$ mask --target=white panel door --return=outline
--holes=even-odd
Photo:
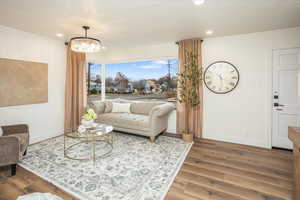
[[[288,126],[300,126],[300,48],[293,48],[295,49],[274,50],[273,55],[273,118],[272,141],[272,146],[281,148],[292,149],[292,142],[288,138]]]

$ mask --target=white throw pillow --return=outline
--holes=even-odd
[[[0,125],[0,136],[4,135],[3,134],[3,131]]]
[[[117,103],[113,102],[112,105],[112,113],[131,113],[130,110],[131,104],[129,103]]]

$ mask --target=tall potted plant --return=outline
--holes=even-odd
[[[199,87],[201,83],[202,79],[202,68],[199,68],[197,57],[194,53],[190,52],[186,52],[185,59],[184,69],[182,72],[178,73],[178,99],[180,104],[184,104],[185,108],[185,126],[184,130],[181,130],[182,136],[184,141],[188,141],[189,142],[193,141],[193,138],[194,134],[191,129],[190,131],[189,124],[190,112],[194,109],[200,104],[200,100]]]

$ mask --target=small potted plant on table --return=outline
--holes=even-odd
[[[83,125],[83,126],[88,128],[93,126],[94,120],[97,119],[97,115],[94,111],[93,109],[88,109],[86,113],[82,116],[81,125]]]

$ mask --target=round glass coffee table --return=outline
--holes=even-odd
[[[96,158],[103,157],[110,155],[113,149],[113,134],[112,136],[113,127],[109,125],[101,124],[97,124],[96,126],[91,128],[87,128],[86,131],[81,133],[77,131],[73,132],[65,133],[64,136],[64,156],[70,159],[77,160],[91,160],[95,163]],[[89,151],[88,155],[81,156],[71,155],[75,153],[78,149],[79,152],[85,151]],[[97,153],[96,146],[102,142],[101,153]],[[83,146],[85,147],[83,151]]]

